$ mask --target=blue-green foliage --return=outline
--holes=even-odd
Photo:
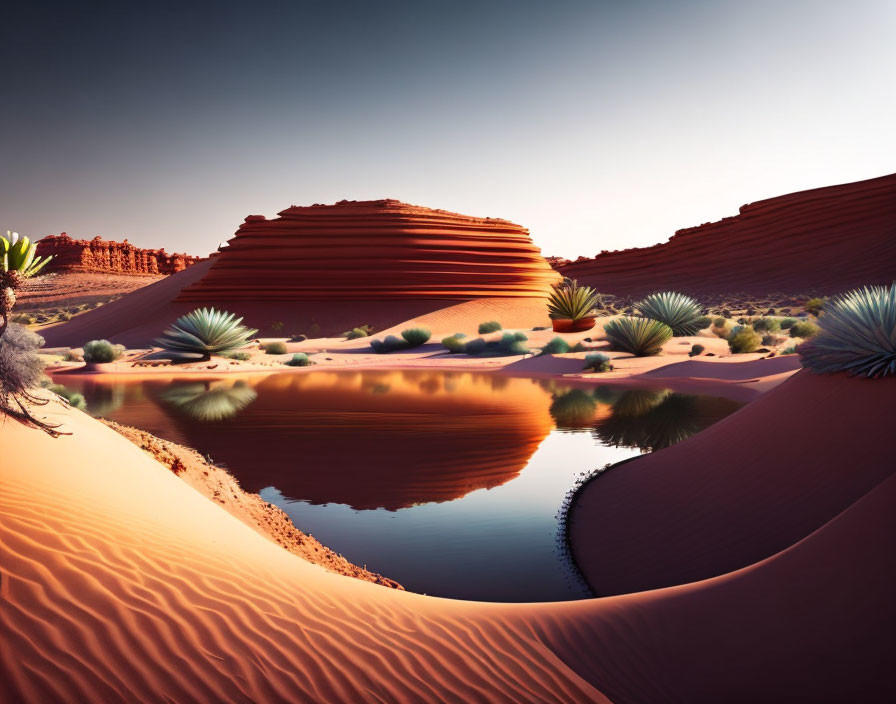
[[[700,305],[692,298],[680,293],[672,292],[661,292],[650,295],[635,305],[636,310],[645,318],[658,321],[665,324],[672,330],[673,336],[684,336],[695,335],[701,329],[708,326],[703,324]]]
[[[896,282],[888,286],[872,286],[854,290],[825,303],[824,314],[819,319],[819,332],[815,337],[797,348],[803,365],[816,373],[831,373],[843,371],[855,375],[873,378],[896,375]]]
[[[163,355],[173,360],[184,361],[209,359],[212,354],[218,355],[234,351],[247,344],[258,331],[241,325],[242,319],[228,312],[205,308],[195,310],[177,319],[156,341],[163,349]]]
[[[584,370],[598,372],[604,372],[612,370],[613,367],[608,356],[601,353],[591,353],[586,356]]]
[[[570,344],[562,338],[558,336],[550,340],[542,349],[540,353],[541,355],[552,354],[562,354],[570,352]]]
[[[497,321],[487,321],[479,324],[478,329],[478,333],[481,335],[499,331],[502,330],[502,324]]]
[[[290,360],[285,363],[289,366],[293,366],[300,367],[309,366],[315,364],[310,359],[307,354],[303,353],[295,353]]]
[[[423,328],[410,328],[401,332],[402,337],[410,348],[417,347],[422,345],[429,341],[431,334],[430,330]]]
[[[466,343],[464,349],[465,353],[472,356],[511,356],[528,354],[529,350],[526,345],[527,337],[523,332],[505,332],[498,341],[487,341],[482,338],[473,339]]]
[[[123,345],[110,343],[108,340],[93,340],[88,342],[83,345],[83,358],[86,363],[109,363],[117,360],[124,353],[125,349]]]
[[[652,356],[657,354],[662,350],[662,345],[672,337],[672,329],[667,325],[659,321],[642,318],[622,317],[611,321],[605,325],[604,332],[613,349],[625,351],[638,356]]]

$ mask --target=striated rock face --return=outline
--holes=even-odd
[[[122,242],[104,240],[97,236],[91,240],[76,240],[63,233],[59,235],[50,235],[38,241],[37,253],[41,256],[52,255],[54,259],[51,265],[53,272],[103,272],[123,274],[150,275],[166,275],[176,273],[197,262],[201,258],[183,254],[169,254],[163,249],[141,249],[129,243],[126,239]]]
[[[389,199],[373,201],[343,201],[334,205],[292,206],[271,221],[261,216],[249,216],[203,278],[182,291],[177,300],[192,302],[328,300],[470,299],[484,297],[544,297],[557,276],[533,244],[526,229],[505,220],[472,217],[410,205]]]
[[[679,231],[667,242],[647,248],[602,253],[593,259],[563,263],[556,267],[564,276],[579,279],[609,294],[639,296],[658,290],[676,290],[691,294],[732,293],[766,294],[772,292],[832,294],[866,284],[887,284],[896,278],[896,174],[874,179],[795,193],[741,206],[739,215]]]

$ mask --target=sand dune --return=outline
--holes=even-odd
[[[646,248],[602,253],[593,259],[568,264],[559,268],[562,274],[596,286],[600,291],[617,295],[641,296],[657,290],[677,290],[692,294],[743,293],[765,295],[773,292],[830,294],[867,284],[889,284],[896,273],[896,174],[859,182],[814,189],[744,205],[737,216],[679,231],[667,242]]]
[[[817,376],[803,370],[741,410],[686,441],[610,471],[588,484],[578,497],[570,514],[570,532],[574,555],[589,584],[600,595],[618,594],[692,582],[740,568],[781,551],[820,527],[896,471],[892,450],[886,442],[892,423],[892,405],[896,395],[896,378],[871,381],[841,376]]]
[[[330,702],[417,701],[551,702],[886,701],[896,693],[885,653],[896,624],[892,596],[894,582],[896,478],[877,484],[804,540],[765,561],[715,579],[679,587],[606,599],[554,604],[507,605],[449,601],[389,590],[325,572],[276,546],[202,496],[118,435],[81,413],[58,407],[52,411],[74,434],[56,440],[7,420],[0,427],[5,452],[0,459],[0,563],[3,571],[0,640],[0,674],[8,701],[326,701]],[[717,441],[706,434],[694,440],[718,448]],[[832,466],[822,461],[815,470],[826,473]]]

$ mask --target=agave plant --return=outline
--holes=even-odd
[[[669,326],[662,322],[645,318],[623,317],[611,321],[604,326],[604,332],[612,348],[628,352],[637,356],[652,356],[657,354],[661,351],[662,345],[672,337],[672,330]]]
[[[213,422],[233,417],[257,398],[257,393],[244,382],[238,381],[231,386],[196,383],[173,387],[161,394],[161,399],[189,417],[202,422]]]
[[[242,320],[231,313],[204,308],[195,310],[179,318],[156,342],[163,348],[165,357],[178,361],[209,360],[212,354],[221,354],[233,351],[245,345],[259,331],[242,326]]]
[[[15,290],[21,286],[25,280],[38,274],[52,258],[52,256],[36,257],[37,244],[30,241],[28,237],[19,237],[18,233],[8,231],[6,236],[0,236],[0,337],[4,333],[7,327],[9,315],[14,307],[16,300]]]
[[[662,322],[671,328],[674,336],[685,336],[696,335],[699,330],[705,327],[700,306],[694,299],[680,293],[672,292],[661,292],[650,295],[635,305],[636,310],[644,317]]]
[[[598,293],[588,286],[581,286],[574,280],[564,279],[563,283],[554,288],[549,297],[548,304],[549,315],[553,319],[569,319],[575,321],[590,316],[598,300]]]
[[[831,373],[843,371],[856,375],[874,378],[896,374],[896,282],[888,286],[872,286],[854,290],[825,303],[825,314],[818,319],[819,333],[813,338],[797,348],[804,366],[816,373]]]

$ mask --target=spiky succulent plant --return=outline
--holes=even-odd
[[[657,354],[661,351],[662,345],[672,337],[672,329],[667,325],[659,321],[645,318],[623,317],[611,321],[604,326],[604,332],[612,348],[628,352],[637,356],[652,356]]]
[[[685,336],[696,335],[702,327],[706,327],[703,323],[700,304],[692,298],[678,292],[660,292],[649,295],[635,305],[636,310],[644,317],[662,322],[671,328],[674,336]]]
[[[16,297],[15,290],[21,286],[25,280],[34,276],[51,260],[52,256],[42,257],[36,257],[37,244],[30,241],[28,237],[19,237],[18,233],[7,231],[6,237],[0,235],[0,337],[6,330],[9,317],[16,303]]]
[[[570,319],[574,321],[581,319],[590,315],[598,301],[598,293],[588,286],[581,286],[574,280],[564,279],[563,283],[554,288],[549,297],[548,304],[548,311],[552,319]]]
[[[831,373],[843,371],[856,375],[874,378],[896,374],[896,282],[888,286],[871,286],[854,290],[828,301],[825,305],[825,313],[818,319],[819,333],[813,338],[797,348],[804,366],[816,373]]]
[[[234,314],[209,308],[201,308],[193,311],[181,317],[155,341],[163,348],[163,355],[177,361],[208,360],[212,354],[221,354],[233,351],[247,344],[258,331],[242,326],[242,318],[237,318]]]

